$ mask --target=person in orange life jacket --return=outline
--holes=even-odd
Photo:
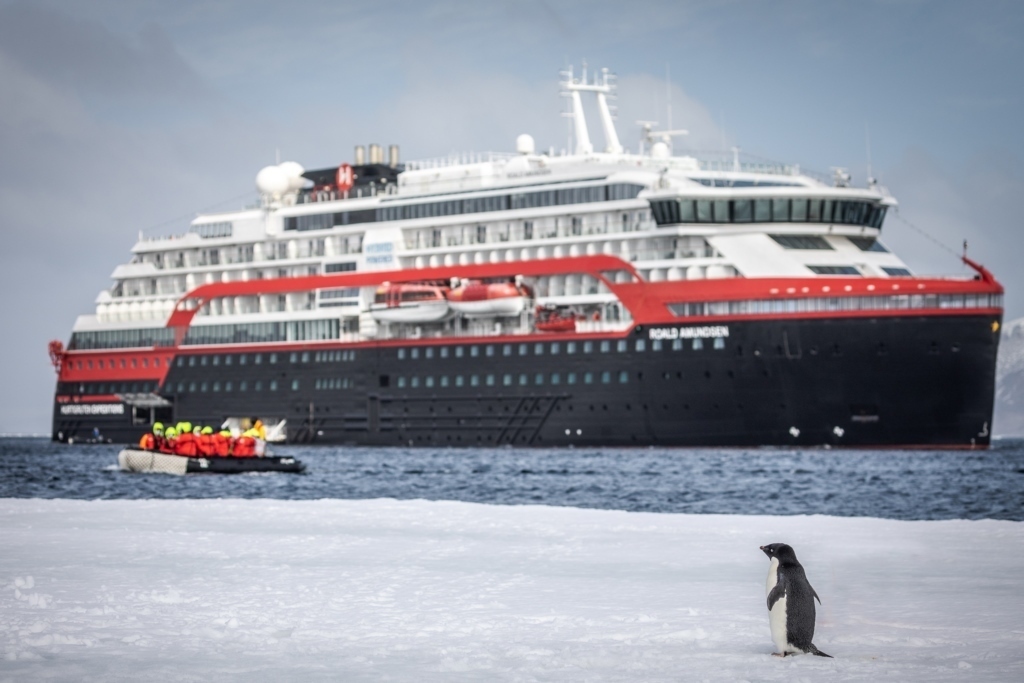
[[[141,437],[139,442],[139,446],[142,450],[151,451],[157,449],[157,435],[162,436],[162,424],[158,422],[153,425],[152,430]]]
[[[160,451],[163,453],[173,454],[176,452],[177,442],[177,429],[172,426],[166,429],[165,434],[160,447]]]
[[[234,457],[254,457],[256,446],[256,433],[255,429],[250,428],[239,437],[234,446]]]
[[[192,427],[191,423],[186,422],[181,425],[181,431],[178,437],[175,452],[178,455],[189,457],[195,457],[197,454],[197,447],[195,437],[192,432]]]
[[[231,432],[227,430],[223,430],[212,436],[216,455],[223,457],[229,456],[231,451]]]
[[[197,448],[199,455],[208,457],[216,455],[216,451],[214,442],[213,431],[211,427],[207,426],[200,429],[196,427],[199,431],[197,438]]]

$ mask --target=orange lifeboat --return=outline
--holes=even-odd
[[[382,322],[405,323],[439,322],[450,314],[449,304],[443,287],[427,284],[399,284],[385,283],[376,289],[374,301],[370,306],[370,314],[374,319]]]
[[[535,321],[534,326],[538,331],[547,332],[575,332],[577,315],[569,308],[547,305],[549,306],[537,306],[535,313]]]
[[[448,293],[447,297],[452,310],[466,317],[506,317],[518,315],[527,308],[530,292],[525,286],[517,282],[486,283],[476,280],[466,280],[459,282],[453,282],[453,287]]]

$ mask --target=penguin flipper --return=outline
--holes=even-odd
[[[814,589],[811,586],[811,591],[814,598],[816,598],[819,604],[821,606],[821,602],[820,598]]]
[[[775,604],[780,598],[784,597],[786,592],[784,583],[780,581],[774,587],[767,596],[767,606],[770,612]]]

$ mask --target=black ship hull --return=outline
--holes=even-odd
[[[990,443],[999,316],[961,314],[731,321],[705,336],[688,336],[694,325],[637,326],[626,335],[578,337],[571,342],[543,336],[400,341],[344,347],[307,346],[277,348],[272,364],[265,349],[257,366],[252,350],[189,348],[170,369],[159,391],[172,405],[173,419],[218,426],[227,417],[252,416],[286,419],[290,442],[395,446],[718,446],[983,447]],[[90,433],[96,426],[106,438],[125,443],[136,440],[146,426],[133,425],[129,413],[68,417],[56,404],[53,433],[58,440]]]

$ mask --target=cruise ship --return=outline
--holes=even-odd
[[[621,144],[613,117],[614,76],[605,70],[579,75],[569,70],[560,82],[571,116],[572,150],[538,150],[530,134],[519,135],[512,153],[469,154],[402,164],[397,146],[357,146],[349,163],[310,171],[292,161],[266,167],[255,176],[260,202],[241,210],[199,215],[181,235],[140,237],[91,312],[76,319],[69,342],[50,342],[50,355],[58,374],[53,410],[52,439],[134,441],[156,421],[238,425],[259,417],[289,442],[399,446],[805,446],[969,448],[989,445],[1003,288],[985,268],[964,256],[970,276],[936,277],[916,274],[884,244],[884,223],[897,201],[873,180],[856,188],[845,171],[822,175],[740,154],[706,155],[674,153],[673,140],[686,131],[660,130],[645,122],[636,152]],[[604,147],[594,146],[582,104],[596,101]]]

